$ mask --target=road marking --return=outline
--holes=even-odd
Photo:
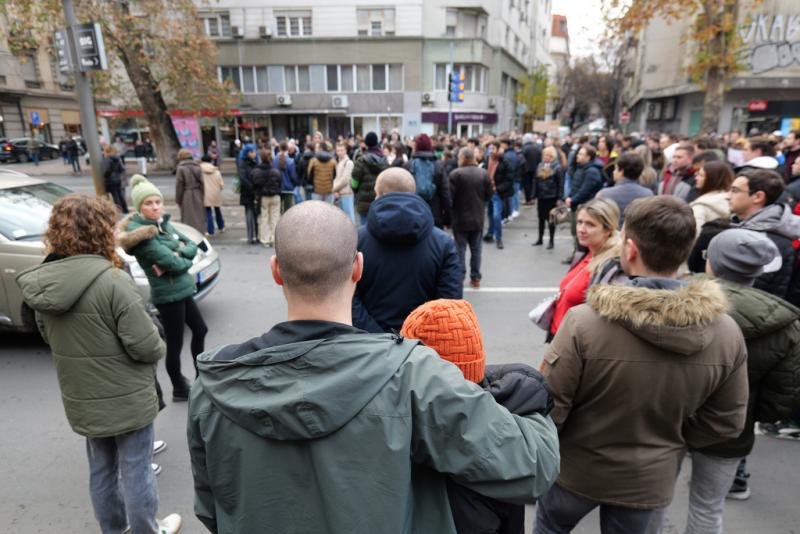
[[[559,287],[481,287],[480,289],[476,289],[469,287],[465,287],[463,292],[488,293],[555,293],[559,291]]]

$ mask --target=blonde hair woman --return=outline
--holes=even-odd
[[[653,166],[653,159],[651,150],[646,144],[642,144],[633,149],[640,156],[641,156],[644,162],[644,168],[639,178],[639,184],[650,189],[655,193],[657,193],[657,173]]]
[[[558,297],[547,340],[548,342],[553,338],[569,309],[585,302],[586,293],[592,276],[603,264],[606,260],[619,255],[621,244],[618,228],[620,213],[615,201],[603,199],[594,199],[578,207],[577,215],[577,238],[580,245],[588,250],[570,269],[560,283]]]

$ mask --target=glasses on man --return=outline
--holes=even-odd
[[[732,194],[745,193],[749,195],[753,194],[748,190],[741,189],[735,186],[732,186],[730,190]]]

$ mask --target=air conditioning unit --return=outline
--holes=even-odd
[[[334,95],[332,98],[332,108],[347,108],[349,104],[348,103],[348,97],[345,95]]]
[[[290,94],[277,94],[276,99],[277,105],[282,106],[291,106],[292,104],[292,99]]]
[[[244,36],[244,28],[240,26],[232,26],[231,29],[232,36],[235,38],[243,38]]]
[[[495,108],[496,106],[496,99],[494,98],[489,98],[488,104],[489,108]]]
[[[268,39],[272,37],[273,33],[272,25],[267,25],[265,26],[259,26],[259,34],[261,38],[263,38]]]
[[[434,98],[433,94],[427,92],[422,94],[422,104],[425,105],[429,105],[433,104]]]

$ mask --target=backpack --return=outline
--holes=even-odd
[[[411,170],[415,180],[416,186],[416,193],[421,197],[428,202],[432,200],[436,192],[436,186],[434,182],[435,163],[429,159],[413,158],[411,166]]]

